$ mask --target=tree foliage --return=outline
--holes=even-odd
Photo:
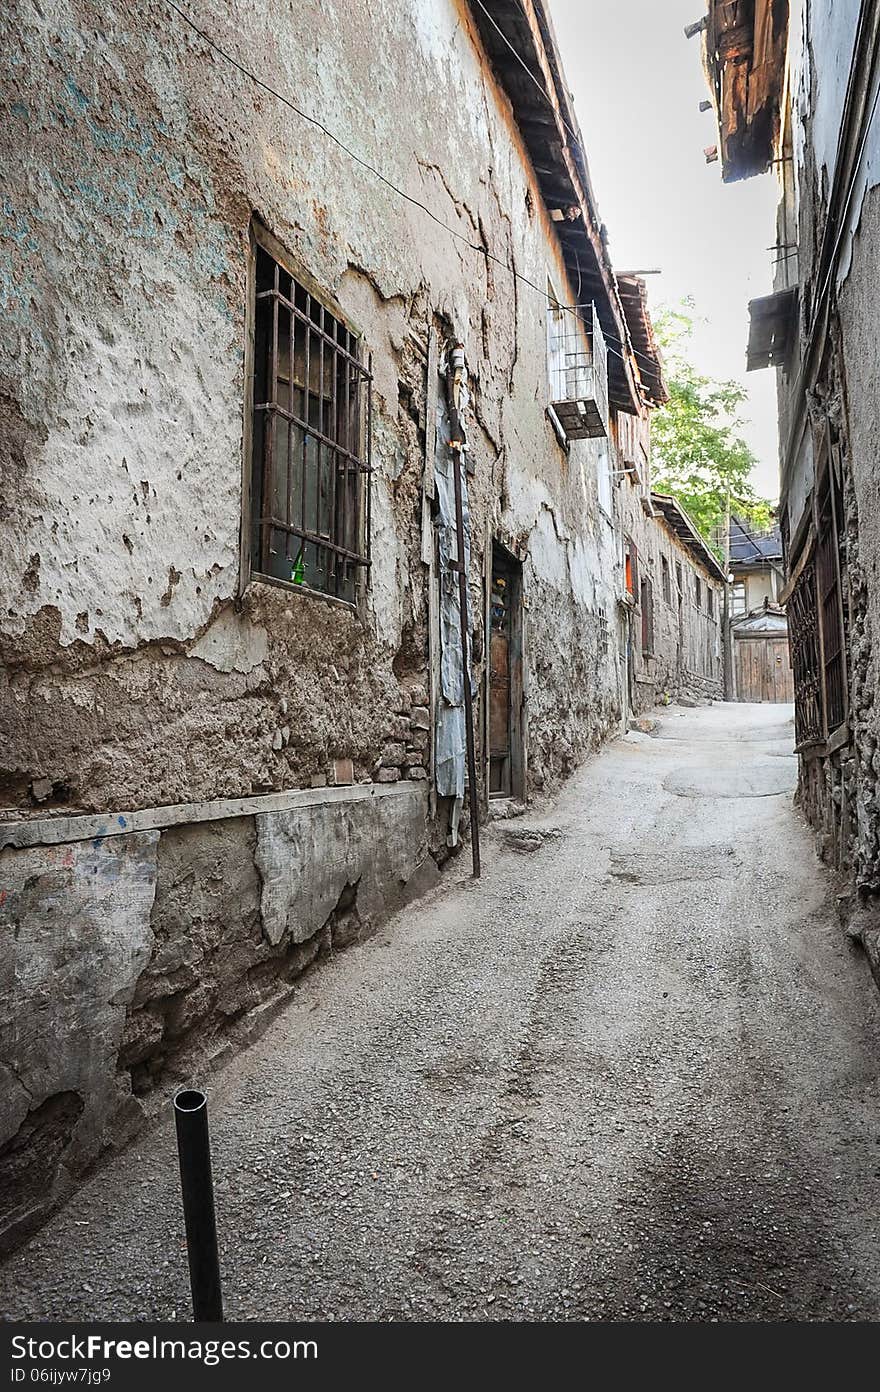
[[[720,556],[727,498],[732,512],[758,530],[770,525],[772,504],[757,495],[750,477],[757,458],[743,437],[740,409],[748,394],[736,381],[717,381],[699,374],[685,352],[693,331],[692,301],[686,299],[679,307],[661,309],[655,319],[655,334],[664,353],[665,372],[670,401],[654,413],[652,423],[653,487],[676,497],[688,511],[699,530]]]

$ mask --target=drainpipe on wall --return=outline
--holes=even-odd
[[[724,573],[722,644],[723,699],[727,701],[734,699],[733,684],[731,591],[730,584],[730,491],[728,487],[725,499],[724,543],[723,547],[724,555],[723,561]]]
[[[458,586],[462,655],[466,748],[473,877],[479,879],[481,872],[479,833],[479,806],[476,774],[475,740],[469,646],[468,582],[463,514],[461,469],[466,440],[459,409],[461,389],[465,370],[464,348],[456,343],[449,352],[446,379],[446,389],[450,420],[450,449],[452,454],[455,506]]]

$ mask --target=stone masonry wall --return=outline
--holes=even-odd
[[[411,781],[369,790],[332,790],[288,797],[286,807],[224,817],[225,805],[203,808],[205,819],[133,831],[87,818],[70,819],[64,834],[82,837],[47,845],[37,838],[51,833],[52,823],[31,821],[5,830],[4,840],[33,841],[0,849],[0,937],[3,1006],[0,1029],[0,1250],[22,1239],[63,1199],[87,1167],[107,1149],[127,1141],[166,1098],[171,1087],[203,1075],[208,1064],[251,1039],[312,962],[367,935],[388,912],[435,884],[439,873],[427,847],[424,784]]]
[[[484,246],[537,283],[565,284],[558,248],[506,101],[487,68],[465,9],[453,2],[338,6],[261,4],[228,6],[214,17],[215,37],[283,90],[308,94],[341,132],[357,132],[387,174],[477,247],[471,250],[353,165],[317,131],[265,96],[162,7],[120,13],[89,0],[54,0],[40,8],[19,0],[6,10],[5,169],[0,398],[5,446],[0,553],[0,717],[5,733],[0,788],[6,806],[93,810],[258,794],[308,785],[348,759],[359,781],[379,768],[419,766],[423,738],[394,761],[401,721],[428,679],[426,572],[420,554],[428,333],[432,327],[464,338],[473,387],[473,589],[479,601],[486,536],[507,535],[529,550],[533,691],[530,772],[536,783],[557,778],[591,747],[613,718],[617,673],[598,656],[606,573],[589,506],[595,494],[595,447],[584,441],[563,454],[548,421],[545,304],[481,253]],[[249,228],[256,214],[361,330],[374,365],[372,580],[356,610],[257,582],[239,587]],[[399,139],[395,92],[408,90],[407,141]],[[554,662],[555,646],[579,655],[575,672]],[[438,93],[452,95],[438,121]]]
[[[476,677],[485,691],[484,579],[493,536],[524,558],[529,790],[554,787],[620,719],[618,651],[608,632],[615,599],[615,532],[597,508],[597,445],[587,440],[562,449],[549,421],[545,299],[513,279],[496,256],[538,285],[567,285],[557,241],[510,110],[486,63],[466,8],[456,0],[226,5],[203,18],[216,41],[331,127],[458,234],[456,238],[352,162],[322,134],[259,89],[161,6],[121,9],[92,0],[12,0],[0,19],[0,142],[6,175],[0,222],[0,682],[0,932],[5,992],[0,1027],[0,1179],[7,1242],[19,1237],[67,1192],[90,1162],[141,1124],[151,1096],[239,1036],[315,957],[366,930],[403,895],[429,885],[448,850],[443,823],[428,820],[430,730],[429,570],[422,558],[431,335],[463,339],[470,373],[471,592]],[[372,569],[354,607],[247,578],[240,545],[247,459],[248,270],[253,219],[259,219],[360,332],[373,362]],[[400,92],[408,93],[405,138],[401,137]]]

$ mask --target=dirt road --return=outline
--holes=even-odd
[[[878,1319],[880,1312],[880,1002],[866,965],[836,923],[832,887],[790,802],[795,775],[789,707],[719,706],[664,712],[658,732],[615,741],[576,776],[548,815],[493,824],[480,885],[462,880],[403,912],[374,938],[319,968],[259,1042],[209,1082],[228,1318],[290,1319]],[[0,1272],[0,1309],[11,1318],[186,1318],[189,1306],[171,1126],[159,1129],[100,1170],[67,1208]]]

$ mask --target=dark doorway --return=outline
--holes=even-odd
[[[523,694],[522,565],[514,556],[496,542],[493,546],[491,586],[489,601],[489,680],[488,703],[489,793],[491,797],[512,797],[525,800],[525,758],[523,734]]]

